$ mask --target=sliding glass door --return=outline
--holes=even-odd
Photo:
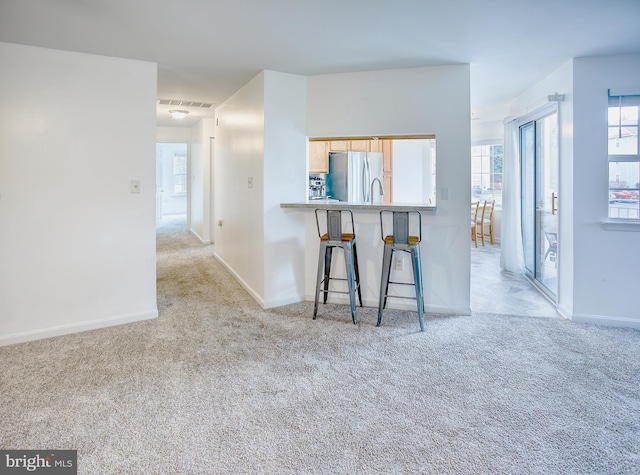
[[[557,110],[538,116],[520,126],[520,149],[522,176],[522,229],[526,274],[551,298],[555,301],[557,292],[558,216],[558,120]]]

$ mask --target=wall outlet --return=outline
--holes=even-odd
[[[404,257],[400,256],[397,256],[395,260],[395,269],[398,270],[404,270]]]
[[[248,188],[252,188],[253,182],[253,180],[251,176],[249,177],[248,178]]]

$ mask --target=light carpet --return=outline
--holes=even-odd
[[[151,474],[255,473],[320,474],[416,473],[435,474],[640,474],[640,331],[581,325],[558,319],[481,314],[466,316],[427,315],[425,333],[420,333],[415,312],[387,311],[382,327],[376,328],[376,308],[359,309],[360,324],[353,326],[347,306],[322,305],[317,321],[311,319],[313,304],[308,302],[263,311],[213,257],[213,247],[200,245],[190,234],[169,225],[158,234],[158,319],[0,348],[1,449],[78,449],[80,474],[140,473]]]

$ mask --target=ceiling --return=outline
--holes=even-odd
[[[476,117],[487,119],[506,104],[572,57],[634,53],[640,52],[640,0],[394,0],[149,0],[0,0],[0,41],[155,62],[158,66],[158,98],[222,103],[263,69],[306,75],[467,63],[471,65],[471,106]],[[211,115],[213,109],[184,107],[191,113],[180,125],[190,125],[199,117]],[[170,106],[158,105],[158,125],[178,125],[167,117]]]

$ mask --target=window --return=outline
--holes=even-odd
[[[187,161],[186,156],[180,155],[174,155],[173,160],[173,194],[185,194],[187,189],[187,183],[186,179],[187,175]]]
[[[503,152],[503,144],[492,144],[490,145],[484,145],[472,146],[471,161],[471,173],[472,201],[490,201],[495,200],[495,209],[501,209],[502,174]]]
[[[640,101],[640,96],[610,96],[608,111],[608,151],[609,173],[609,218],[640,220],[639,206],[640,182],[640,159],[638,139],[638,124]]]

